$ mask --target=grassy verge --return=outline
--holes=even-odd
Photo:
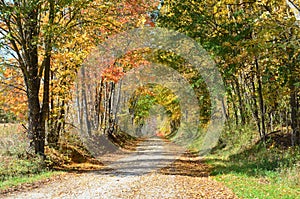
[[[23,128],[20,124],[0,124],[0,190],[2,191],[11,187],[18,186],[25,184],[36,182],[57,174],[60,172],[55,172],[51,171],[45,167],[45,162],[39,157],[35,157],[27,153],[26,151],[28,147],[28,140]]]
[[[225,159],[218,159],[212,156],[207,159],[208,163],[214,167],[213,171],[211,174],[216,180],[224,183],[227,187],[231,188],[238,197],[243,198],[255,198],[264,199],[268,198],[273,199],[289,198],[293,199],[300,198],[300,168],[295,164],[288,165],[279,160],[281,163],[275,163],[271,161],[265,161],[265,163],[258,161],[254,161],[250,162],[250,158],[232,159],[231,158]],[[258,155],[262,155],[262,152],[257,154]],[[266,158],[266,156],[260,156]]]
[[[64,172],[56,171],[46,171],[40,173],[27,176],[20,176],[12,177],[0,183],[0,194],[1,192],[1,191],[6,190],[12,187],[17,187],[21,186],[25,184],[34,184],[38,182],[43,181],[52,177],[58,175],[62,174]]]
[[[292,188],[285,184],[276,182],[268,181],[268,178],[263,177],[261,178],[257,177],[253,177],[241,174],[235,173],[229,173],[231,174],[217,175],[215,178],[216,180],[224,183],[227,187],[231,188],[236,195],[241,198],[247,198],[251,199],[255,198],[260,199],[295,199],[300,198],[300,189],[296,189]]]
[[[275,199],[289,198],[294,199],[300,198],[300,147],[289,147],[277,145],[271,139],[266,146],[257,141],[255,134],[250,128],[241,128],[236,130],[236,132],[231,131],[231,135],[223,135],[222,139],[225,144],[225,147],[217,150],[206,158],[207,163],[211,165],[214,168],[211,174],[216,180],[222,182],[234,191],[238,197],[242,198]]]

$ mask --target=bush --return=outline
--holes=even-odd
[[[45,171],[43,160],[41,157],[33,157],[29,159],[26,159],[7,158],[2,162],[0,164],[0,181],[4,181],[10,178],[18,176],[29,176],[33,174],[37,174],[43,171]]]
[[[39,173],[45,170],[45,165],[42,157],[29,155],[26,151],[28,147],[28,140],[25,133],[24,133],[21,125],[17,124],[0,124],[0,181],[4,181],[10,178],[18,176],[30,175]]]

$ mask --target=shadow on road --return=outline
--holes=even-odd
[[[96,174],[106,175],[113,176],[139,176],[154,172],[166,175],[179,175],[184,176],[205,177],[209,176],[211,168],[207,165],[198,157],[193,156],[185,151],[186,150],[174,144],[162,139],[155,137],[143,141],[138,144],[135,152],[121,154],[113,154],[113,153],[109,156],[105,156],[99,157],[100,161],[105,163],[104,167],[100,169],[94,170],[78,171],[81,172],[92,172]]]

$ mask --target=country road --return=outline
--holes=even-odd
[[[140,143],[137,147],[136,151],[125,157],[112,162],[99,171],[93,171],[84,173],[70,174],[62,176],[61,178],[45,184],[33,189],[22,192],[17,192],[6,195],[4,198],[8,199],[25,198],[35,199],[40,198],[64,198],[69,199],[80,198],[99,198],[103,199],[126,198],[153,199],[174,198],[236,198],[232,192],[221,184],[213,180],[209,177],[195,174],[190,173],[182,168],[175,167],[170,166],[174,161],[179,159],[184,151],[181,148],[157,138],[151,138]],[[198,165],[191,165],[193,167],[185,169],[197,169]]]

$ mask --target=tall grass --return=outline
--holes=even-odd
[[[17,124],[0,124],[0,182],[4,183],[3,182],[11,178],[23,176],[28,176],[39,173],[45,170],[44,168],[43,161],[40,157],[28,155],[26,151],[28,148],[28,140],[25,134],[21,125]]]

